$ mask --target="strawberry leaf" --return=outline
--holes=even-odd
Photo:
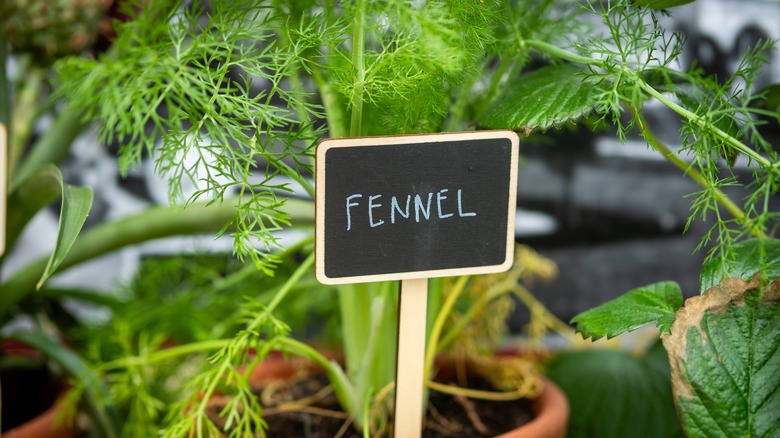
[[[669,335],[662,336],[664,346],[669,353],[674,397],[687,435],[701,437],[777,437],[780,431],[780,375],[777,371],[780,361],[780,280],[762,288],[757,278],[748,283],[736,278],[726,278],[717,286],[687,300],[684,307],[677,314]]]
[[[577,325],[576,329],[585,338],[591,338],[595,340],[603,337],[612,338],[622,333],[632,331],[649,323],[655,322],[661,333],[666,333],[674,320],[675,311],[683,304],[682,294],[679,285],[674,282],[669,281],[652,284],[632,290],[615,299],[575,316],[571,321]]]
[[[761,240],[753,239],[733,246],[732,260],[727,260],[722,257],[714,258],[703,265],[701,274],[700,289],[702,293],[707,290],[719,284],[724,277],[737,277],[747,282],[760,271],[771,281],[780,276],[780,240],[776,239]]]
[[[523,131],[527,134],[537,128],[544,131],[552,127],[558,127],[568,122],[577,121],[593,112],[596,100],[593,86],[587,83],[582,75],[583,70],[572,65],[563,64],[545,67],[520,76],[505,87],[505,92],[497,97],[480,120],[482,124],[494,129],[508,129]]]

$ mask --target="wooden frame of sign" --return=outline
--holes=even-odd
[[[481,131],[481,132],[333,139],[323,140],[316,149],[316,179],[315,272],[320,283],[331,284],[400,280],[399,315],[394,434],[396,438],[419,437],[422,430],[425,338],[427,308],[427,279],[431,277],[492,273],[508,270],[513,262],[518,150],[519,140],[513,131]]]
[[[505,271],[512,265],[519,137],[512,131],[481,131],[480,132],[336,139],[323,140],[316,150],[316,272],[318,280],[325,284],[335,284],[479,274]]]

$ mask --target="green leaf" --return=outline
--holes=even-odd
[[[586,81],[580,68],[566,64],[545,67],[523,75],[505,86],[505,92],[497,97],[479,121],[488,127],[496,129],[510,129],[523,131],[527,134],[538,128],[544,131],[552,127],[558,127],[568,122],[577,121],[593,112],[596,102],[596,94],[593,86]]]
[[[759,93],[759,97],[754,98],[750,103],[752,107],[764,109],[777,112],[780,111],[780,83],[774,83],[766,87]],[[780,118],[780,114],[776,114],[776,118]]]
[[[780,276],[780,239],[767,239],[763,240],[753,239],[733,246],[732,251],[733,258],[729,261],[722,256],[714,258],[703,265],[701,274],[700,287],[701,293],[719,284],[724,277],[737,277],[747,282],[760,271],[771,281]]]
[[[691,3],[696,0],[634,0],[634,5],[646,7],[654,9],[665,9],[686,4]]]
[[[7,221],[7,247],[12,248],[15,242],[27,224],[37,212],[58,197],[61,193],[61,176],[56,166],[47,163],[21,182],[19,188],[10,192],[8,199],[8,205],[14,207],[8,210]]]
[[[585,338],[591,337],[595,340],[603,337],[612,338],[622,333],[631,331],[654,321],[662,334],[667,332],[674,319],[674,313],[683,303],[682,295],[679,285],[672,281],[656,283],[629,291],[619,297],[578,315],[573,318],[572,322],[577,324],[577,330]]]
[[[23,343],[38,350],[46,357],[59,365],[70,376],[85,383],[89,406],[96,418],[96,422],[103,435],[109,438],[121,436],[119,416],[113,405],[108,402],[108,390],[93,370],[88,367],[79,355],[42,333],[22,331],[11,334],[10,338]]]
[[[653,348],[642,358],[627,351],[598,348],[581,351],[564,352],[555,356],[548,365],[546,375],[562,389],[567,396],[571,411],[577,415],[571,415],[567,436],[574,437],[623,438],[628,437],[681,437],[682,433],[673,402],[667,357],[663,348]]]
[[[92,189],[88,187],[77,187],[64,183],[58,169],[57,174],[61,183],[62,191],[62,202],[57,239],[55,246],[43,274],[37,284],[37,289],[41,288],[45,282],[56,270],[62,262],[75,241],[88,215],[92,203],[93,195]]]
[[[780,281],[776,281],[762,290],[757,279],[748,284],[739,279],[727,278],[718,286],[686,301],[686,305],[678,313],[670,334],[662,337],[664,345],[670,356],[674,397],[686,432],[691,437],[778,437],[780,433],[780,375],[777,368],[780,363]]]

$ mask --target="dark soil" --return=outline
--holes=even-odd
[[[452,396],[431,391],[428,408],[424,420],[423,438],[496,436],[529,422],[533,415],[529,400],[519,400],[512,402],[494,402],[462,398],[458,400]],[[305,410],[277,413],[267,408],[265,419],[268,424],[267,437],[320,438],[362,438],[362,433],[356,430],[347,419],[334,416],[343,414],[335,396],[332,392]],[[273,398],[282,402],[302,399],[318,393],[327,385],[327,379],[323,376],[309,378],[274,390]],[[490,389],[484,382],[470,382],[471,387],[481,389]],[[392,436],[391,429],[386,436]]]

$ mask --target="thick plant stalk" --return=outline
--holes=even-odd
[[[226,203],[221,205],[192,204],[185,209],[166,207],[155,207],[139,214],[96,226],[82,234],[76,241],[68,255],[59,267],[60,271],[121,248],[154,239],[179,235],[189,235],[205,233],[215,233],[236,216],[236,208],[232,205]],[[44,271],[48,257],[43,257],[37,261],[30,263],[0,286],[0,314],[6,314],[10,308],[34,290],[36,283]],[[301,224],[313,220],[313,211],[310,202],[290,199],[286,205],[286,209],[297,223]]]
[[[14,171],[9,182],[9,193],[14,192],[25,179],[46,163],[58,164],[66,158],[74,141],[87,125],[82,119],[81,114],[65,107],[60,113],[51,127],[46,132],[33,146],[26,157]]]

